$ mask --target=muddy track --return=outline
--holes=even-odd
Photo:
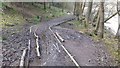
[[[78,66],[76,67],[85,66],[110,66],[112,65],[112,61],[111,58],[105,49],[103,45],[104,44],[99,43],[95,43],[87,36],[81,33],[74,30],[63,28],[56,28],[56,26],[60,26],[58,25],[68,21],[74,20],[76,18],[73,16],[65,16],[63,17],[57,18],[47,22],[43,22],[42,24],[38,25],[37,25],[30,27],[30,48],[28,47],[29,50],[27,51],[30,53],[26,53],[30,56],[24,61],[28,64],[24,66]],[[60,37],[64,39],[65,39],[65,42],[61,41]]]
[[[103,45],[105,44],[100,43],[96,43],[88,36],[84,34],[74,30],[65,28],[61,28],[60,26],[55,26],[57,27],[53,27],[52,31],[53,29],[54,33],[56,32],[66,41],[62,43],[67,50],[74,56],[75,60],[77,60],[78,64],[82,66],[111,66],[115,65],[113,63],[113,61],[110,55],[107,51],[105,46]]]
[[[29,36],[30,38],[29,30],[30,29],[28,29],[30,25],[26,24],[23,25],[19,27],[14,27],[7,29],[3,29],[2,32],[2,37],[5,37],[6,39],[7,40],[3,40],[2,43],[3,46],[2,47],[3,61],[1,62],[3,62],[2,66],[18,66],[20,61],[21,56],[24,49],[27,48],[28,44],[28,39],[30,39]]]
[[[41,22],[40,24],[29,27],[26,32],[28,38],[24,41],[21,42],[25,42],[26,45],[25,46],[22,50],[20,56],[19,55],[20,59],[19,61],[15,61],[19,63],[19,66],[54,66],[89,66],[108,66],[112,65],[112,62],[110,58],[111,58],[107,53],[104,48],[103,44],[95,43],[87,36],[77,31],[69,29],[63,28],[58,28],[60,27],[59,25],[65,22],[70,21],[75,19],[75,16],[70,15],[66,16],[65,16],[51,20],[47,22]],[[60,37],[65,40],[63,41],[61,41],[61,40]],[[57,31],[58,34],[56,34]],[[58,35],[59,35],[61,36],[59,37]],[[19,40],[18,41],[19,43]]]
[[[43,34],[48,32],[49,33],[48,31],[50,30],[55,38],[56,41],[57,39],[57,43],[61,44],[58,46],[61,47],[62,47],[63,51],[68,55],[70,59],[68,60],[71,60],[74,64],[76,66],[114,66],[114,60],[112,60],[112,58],[109,53],[106,49],[105,45],[102,43],[96,43],[88,36],[83,34],[83,33],[73,30],[61,28],[58,28],[54,30],[54,29],[51,28],[55,26],[59,26],[59,24],[61,24],[67,21],[69,21],[75,19],[75,17],[73,16],[65,16],[67,17],[58,18],[50,21],[45,24],[47,24],[43,31]],[[36,33],[39,37],[40,39],[42,35],[42,30],[39,29],[43,29],[39,26],[36,31]],[[63,38],[67,41],[63,42],[60,42],[60,37],[58,41],[57,38],[59,38],[55,36],[55,35],[57,31],[59,35],[60,34],[62,38]],[[42,24],[41,26],[43,26]],[[47,38],[49,38],[48,36]]]
[[[64,42],[63,38],[60,42],[61,37],[59,37],[61,36],[53,32],[53,31],[50,26],[49,29],[53,34],[54,36],[57,40],[61,46],[70,58],[77,67],[79,68],[80,66],[78,63],[70,53],[64,46],[62,43],[63,42]],[[61,41],[62,41],[62,42],[61,43]]]
[[[75,65],[72,61],[69,56],[60,45],[61,45],[58,40],[57,41],[53,34],[49,29],[49,27],[55,26],[68,21],[75,19],[75,16],[69,15],[70,16],[66,16],[58,18],[52,20],[47,22],[43,22],[43,23],[37,26],[34,26],[30,27],[30,41],[29,39],[30,43],[28,49],[27,47],[26,57],[24,57],[25,59],[24,66],[75,66]]]

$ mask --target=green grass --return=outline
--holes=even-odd
[[[44,10],[43,5],[39,4],[36,5],[39,7],[34,6],[29,4],[30,5],[27,4],[25,5],[29,12],[30,9],[30,11],[34,16],[29,20],[35,24],[41,23],[40,22],[41,18],[37,18],[37,16],[41,17],[44,16],[45,20],[49,20],[54,18],[62,16],[66,14],[65,12],[61,12],[63,11],[59,8],[58,8],[51,6],[51,8],[47,8],[49,7],[47,6],[46,10]],[[23,14],[18,13],[18,11],[14,9],[9,9],[8,8],[7,13],[4,13],[0,14],[1,15],[0,18],[1,16],[0,20],[1,18],[0,22],[0,26],[5,27],[11,27],[22,23],[24,19],[22,15]]]
[[[46,8],[46,10],[44,10],[43,6],[44,8],[44,6],[40,4],[34,4],[38,7],[36,8],[33,6],[30,7],[37,9],[36,10],[40,11],[41,14],[42,12],[42,16],[45,16],[46,20],[48,20],[52,19],[56,17],[59,17],[65,15],[65,12],[61,12],[63,11],[59,8],[58,8],[51,6],[51,7],[50,9],[47,5]]]
[[[33,23],[38,24],[36,23],[40,23],[41,18],[39,19],[37,19],[37,16],[44,18],[44,20],[46,20],[47,21],[55,18],[58,17],[65,15],[67,14],[65,12],[61,12],[63,11],[59,8],[58,8],[51,6],[51,7],[50,9],[47,5],[46,8],[46,10],[44,10],[44,6],[41,4],[34,4],[34,6],[31,4],[27,5],[29,4],[27,4],[25,5],[28,10],[30,10],[30,12],[31,12],[36,16],[34,16],[30,19]],[[34,10],[33,11],[33,9],[34,9]]]
[[[15,11],[16,10],[9,10],[9,12],[8,13],[4,13],[0,14],[2,19],[0,22],[0,26],[4,27],[2,28],[6,27],[10,27],[20,24],[24,22],[23,16]]]
[[[41,18],[40,16],[35,16],[34,18],[33,16],[34,24],[38,24],[40,22]]]
[[[77,20],[70,22],[74,25],[74,29],[80,31],[84,33],[86,32],[86,28],[84,27],[84,23],[82,23],[79,21],[75,21]]]

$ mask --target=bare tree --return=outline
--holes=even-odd
[[[75,5],[74,10],[74,15],[76,15],[79,21],[79,12],[80,2],[75,2],[75,3],[74,7]]]
[[[74,9],[74,15],[76,15],[79,21],[80,19],[81,21],[83,11],[85,6],[85,3],[81,2],[75,2]]]
[[[46,4],[45,0],[44,0],[43,5],[44,3],[44,10],[46,10]]]
[[[96,16],[97,16],[97,23],[96,21],[97,25],[94,33],[97,35],[97,34],[99,27],[100,22],[100,18],[99,13],[100,15],[99,8]]]
[[[92,20],[92,22],[95,22],[97,17],[98,17],[99,12],[99,8],[97,12],[95,15]]]
[[[120,15],[120,10],[119,12],[120,8],[120,1],[117,0],[117,10],[119,17]]]
[[[100,6],[98,10],[97,20],[97,24],[95,32],[95,34],[99,34],[99,37],[102,38],[104,37],[104,2],[100,2]]]
[[[116,38],[118,38],[120,42],[120,37],[119,38],[120,34],[120,23],[118,19],[118,26],[119,24],[118,29],[116,34]],[[117,11],[120,11],[120,10],[119,6],[120,8],[119,4],[120,6],[120,1],[118,2],[117,0]],[[118,12],[119,17],[120,15],[120,13]]]
[[[85,6],[86,2],[83,2],[82,9],[82,13],[83,13]]]
[[[76,1],[74,4],[74,13],[73,11],[74,15],[76,15],[76,11],[77,3]]]
[[[116,38],[119,38],[120,32],[120,25],[119,23],[118,29],[116,34]]]
[[[85,6],[83,2],[80,2],[79,5],[79,19],[81,23],[82,21],[81,22],[83,11]]]
[[[91,1],[91,2],[88,2],[88,7],[86,16],[86,20],[85,27],[88,27],[88,25],[90,21],[90,17],[92,9],[92,4],[92,0]]]
[[[100,27],[100,36],[99,34],[100,38],[103,38],[104,36],[104,2],[100,2],[100,25],[99,23]]]
[[[106,22],[110,19],[116,15],[120,12],[120,10],[118,10],[118,11],[106,19],[104,22]]]

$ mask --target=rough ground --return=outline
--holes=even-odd
[[[114,66],[114,62],[115,63],[112,59],[112,58],[109,53],[106,49],[104,44],[99,42],[100,43],[96,43],[88,36],[78,32],[78,31],[68,29],[60,28],[54,28],[54,31],[59,33],[65,40],[64,44],[63,42],[64,45],[68,50],[74,57],[77,61],[79,64],[79,65],[84,66]],[[59,21],[59,18],[56,19],[48,22],[49,23],[47,28],[49,28],[49,26],[52,26],[54,24],[54,26],[57,25],[59,25],[59,23],[60,22],[56,21],[58,19]],[[42,30],[40,29],[43,29],[39,26],[37,29],[36,33],[38,34],[41,39],[42,34],[41,36],[42,31],[41,33]],[[49,31],[44,31],[44,34],[46,35],[48,34],[47,32]],[[43,28],[46,29],[46,28],[47,27]],[[70,17],[69,15],[68,17]],[[51,22],[55,22],[53,23]],[[58,22],[58,24],[56,23]],[[48,38],[47,36],[46,38]]]
[[[42,23],[32,27],[32,33],[30,33],[30,25],[26,25],[22,27],[21,31],[17,33],[13,33],[14,31],[18,31],[16,29],[12,29],[12,28],[8,30],[4,29],[3,30],[3,37],[6,37],[7,39],[3,38],[5,39],[3,42],[3,57],[4,55],[3,62],[3,66],[18,66],[19,64],[20,58],[22,54],[23,49],[28,47],[28,41],[30,38],[31,42],[31,50],[29,60],[30,63],[28,64],[31,66],[74,66],[74,64],[70,59],[69,57],[64,51],[58,42],[52,34],[50,30],[48,29],[50,26],[54,26],[65,22],[71,20],[75,18],[74,16],[65,16],[56,19],[50,20],[52,21],[44,22]],[[93,41],[87,36],[74,30],[66,29],[58,27],[56,27],[52,29],[54,30],[54,31],[59,33],[65,40],[65,42],[63,43],[66,48],[72,54],[79,64],[79,65],[84,66],[107,66],[111,65],[113,66],[111,58],[105,48],[103,44],[101,43],[96,43]],[[36,56],[36,52],[35,48],[36,48],[35,42],[35,38],[33,34],[35,32],[39,37],[39,42],[41,53],[41,59],[40,59]],[[9,33],[12,32],[11,34],[6,34]]]
[[[84,66],[113,66],[113,63],[112,58],[108,53],[105,48],[104,44],[100,43],[95,43],[90,37],[83,34],[77,31],[65,28],[57,27],[52,29],[54,30],[54,31],[59,33],[64,40],[65,38],[65,42],[63,43],[64,45],[68,50],[72,54],[79,64],[79,65]]]
[[[59,23],[63,23],[60,21],[64,19],[65,22],[65,20],[62,16],[61,18],[56,20],[57,19],[52,20],[51,24],[45,23],[45,22],[38,27],[42,28],[39,30],[42,31],[43,31],[41,35],[43,37],[43,39],[38,40],[40,41],[39,44],[41,48],[42,51],[41,52],[42,56],[41,54],[41,59],[40,59],[36,56],[36,52],[35,47],[36,49],[35,42],[35,38],[33,34],[34,31],[35,33],[34,26],[32,29],[33,31],[30,35],[30,28],[31,24],[27,25],[29,24],[21,25],[19,28],[18,26],[9,28],[10,29],[5,28],[7,29],[2,29],[2,34],[3,40],[2,42],[3,46],[2,48],[3,58],[4,56],[3,61],[3,66],[19,66],[20,59],[22,54],[23,50],[28,47],[28,41],[30,38],[31,42],[31,50],[29,60],[30,64],[28,65],[33,66],[57,66],[55,65],[60,66],[74,66],[74,65],[68,56],[62,49],[62,48],[57,47],[55,46],[59,46],[59,45],[51,34],[52,34],[48,29],[48,31],[47,35],[44,35],[44,31],[47,29],[48,25],[52,25],[52,23],[57,24],[57,23],[54,22],[57,21],[58,21],[58,25]],[[58,49],[62,50],[60,51],[62,52],[58,52]],[[69,21],[68,15],[66,18],[68,18]],[[44,39],[46,37],[48,38]],[[42,25],[42,27],[40,26]],[[27,62],[26,60],[25,62]],[[36,27],[35,28],[36,30]]]
[[[31,55],[31,59],[33,60],[29,60],[32,62],[30,62],[30,66],[74,66],[74,65],[71,61],[67,54],[65,53],[61,47],[58,46],[60,46],[56,40],[53,36],[51,32],[48,30],[47,29],[45,33],[42,33],[41,37],[43,38],[39,38],[39,42],[41,53],[41,57],[39,57],[42,59],[38,59],[40,58],[38,57],[36,55],[35,45],[33,43],[36,41],[33,42],[31,42],[31,50],[32,48],[31,52],[32,50]],[[33,41],[33,39],[31,40]]]
[[[41,62],[40,66],[74,66],[74,64],[70,59],[69,57],[64,51],[58,42],[54,37],[52,33],[48,28],[55,25],[65,22],[71,20],[75,18],[74,16],[70,17],[72,16],[65,16],[51,20],[47,22],[43,22],[42,24],[35,26],[32,27],[32,32],[36,32],[39,37],[39,43],[41,50]],[[36,60],[35,60],[36,58],[34,60],[34,62],[30,63],[32,65],[36,65]]]
[[[3,46],[2,47],[3,61],[3,66],[18,66],[19,64],[20,59],[22,54],[23,49],[27,47],[28,43],[29,35],[29,29],[30,25],[26,24],[25,25],[21,25],[19,28],[18,26],[13,28],[12,27],[8,29],[6,28],[7,29],[2,29],[2,35],[3,39],[2,44]]]

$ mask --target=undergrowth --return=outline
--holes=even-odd
[[[10,9],[9,12],[3,13],[0,14],[2,18],[1,23],[0,21],[0,26],[2,26],[2,28],[6,27],[10,27],[20,24],[24,23],[24,20],[22,15],[18,13],[14,10]]]

